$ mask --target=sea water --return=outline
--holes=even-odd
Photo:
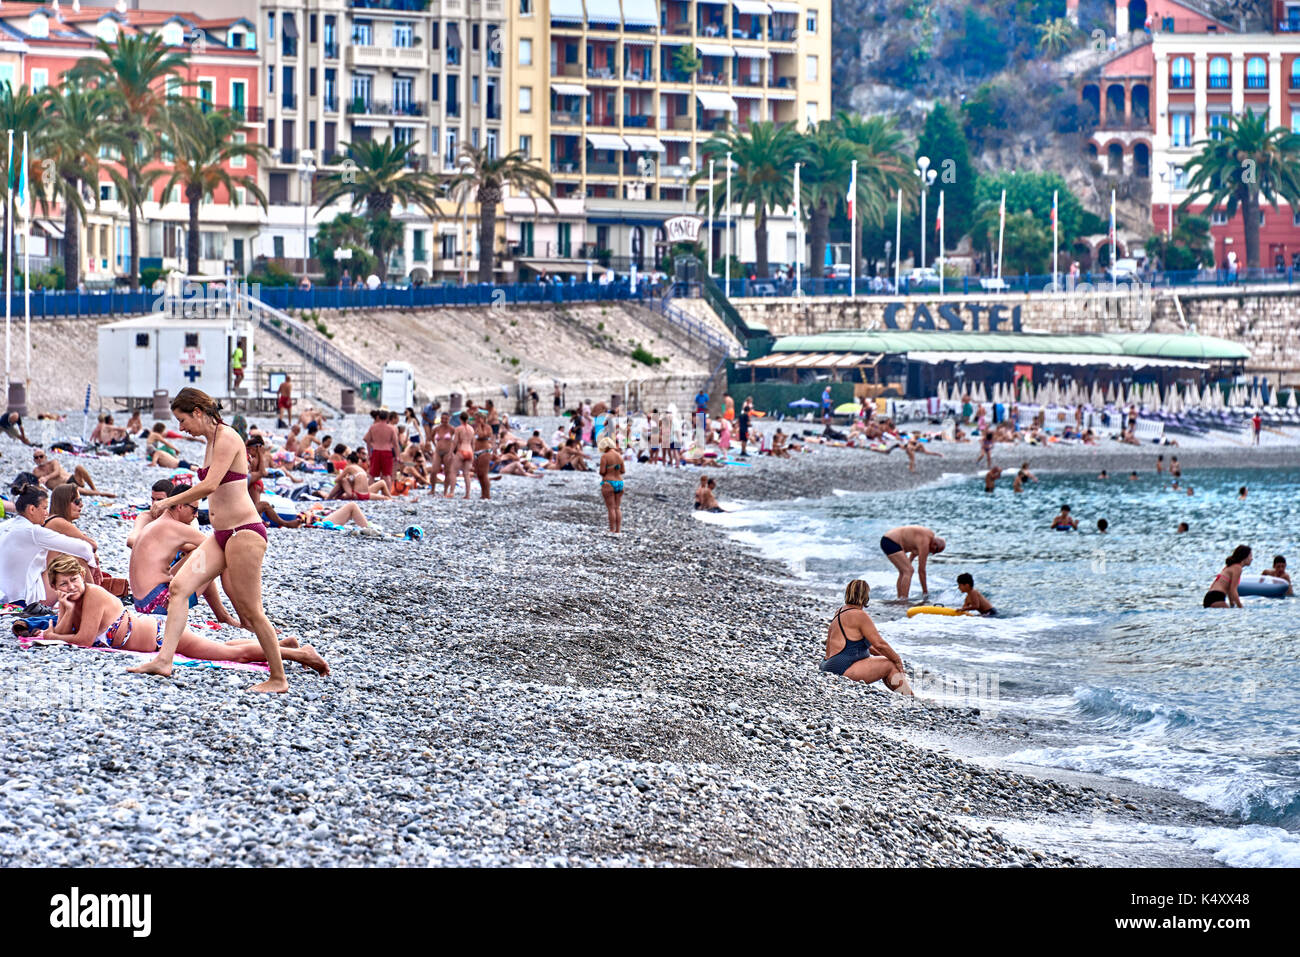
[[[1147,470],[1139,478],[1044,474],[1016,495],[1007,476],[987,495],[981,477],[951,474],[933,485],[897,492],[839,493],[826,499],[768,503],[701,517],[785,563],[826,599],[828,620],[842,597],[844,584],[857,576],[871,584],[871,613],[882,634],[915,670],[952,679],[951,688],[978,689],[990,711],[1034,719],[1033,744],[1008,757],[1012,761],[1114,776],[1179,792],[1240,819],[1254,843],[1271,831],[1282,844],[1255,858],[1261,863],[1300,860],[1300,599],[1243,598],[1244,609],[1202,609],[1202,598],[1236,544],[1253,548],[1252,570],[1270,567],[1276,553],[1300,571],[1300,470],[1187,470],[1175,490],[1171,478]],[[882,533],[904,523],[927,525],[947,539],[948,549],[928,562],[929,604],[961,605],[955,577],[965,571],[1000,613],[996,618],[905,617],[907,604],[896,602],[896,573],[878,548]],[[1064,502],[1081,524],[1077,532],[1057,532],[1049,526]],[[810,668],[822,654],[824,633],[809,636]],[[921,604],[919,576],[913,576],[911,604]],[[1110,531],[1098,533],[1096,520],[1105,517]]]

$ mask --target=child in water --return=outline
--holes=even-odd
[[[974,588],[973,576],[967,572],[958,575],[957,582],[958,588],[965,596],[965,601],[960,611],[964,613],[976,610],[981,616],[996,616],[996,610],[986,598]]]

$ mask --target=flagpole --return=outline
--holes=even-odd
[[[730,150],[727,154],[726,189],[726,247],[724,255],[724,270],[726,295],[730,296],[731,289],[730,284],[731,277],[730,262],[732,251],[732,222],[731,203],[732,155]]]
[[[801,213],[800,190],[800,163],[796,162],[794,166],[794,180],[793,193],[794,211],[796,226],[796,251],[795,264],[796,272],[795,293],[796,297],[801,295],[802,256],[803,250],[803,227]]]
[[[712,278],[714,274],[712,240],[712,233],[714,226],[714,205],[713,201],[715,184],[714,169],[715,159],[709,159],[709,168],[710,196],[709,203],[707,245],[708,267],[708,275]]]
[[[11,379],[11,331],[12,291],[13,192],[11,188],[6,188],[6,220],[8,228],[5,236],[6,252],[5,340],[5,403],[8,408]],[[8,131],[8,165],[6,170],[7,184],[12,181],[13,150],[13,129]]]
[[[851,165],[850,202],[851,247],[850,264],[850,297],[856,297],[856,267],[857,245],[856,218],[856,195],[857,159]]]
[[[1000,208],[1000,215],[998,249],[997,278],[1000,284],[1003,272],[1003,245],[1005,221],[1005,210],[1006,192],[1005,188],[1001,191]]]
[[[1115,263],[1116,259],[1116,190],[1112,189],[1110,212],[1110,264],[1112,275],[1112,286],[1114,286],[1116,281]]]
[[[944,241],[945,233],[944,210],[945,203],[944,198],[944,192],[941,188],[940,194],[939,211],[939,240],[940,244],[939,249],[939,291],[940,295],[944,295],[944,279],[945,245]]]
[[[897,194],[896,229],[895,252],[895,294],[897,294],[900,287],[901,277],[901,207],[902,191],[899,187]]]
[[[1053,292],[1057,291],[1058,284],[1059,240],[1059,228],[1058,191],[1054,189],[1053,198],[1052,216],[1053,236],[1052,279]]]
[[[28,131],[23,132],[22,166],[20,170],[20,198],[24,222],[23,228],[24,242],[24,304],[25,326],[25,373],[26,391],[30,396],[31,388],[31,317],[30,270],[31,204],[28,192]]]

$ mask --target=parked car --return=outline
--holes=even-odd
[[[851,266],[847,263],[836,263],[828,266],[825,272],[826,278],[837,279],[846,279],[850,278],[851,272]]]
[[[1136,259],[1128,258],[1122,258],[1116,260],[1112,269],[1107,272],[1108,277],[1115,281],[1124,280],[1134,280],[1138,278],[1141,270],[1141,265]]]
[[[938,289],[941,281],[938,272],[931,267],[913,268],[907,276],[907,284],[909,289]]]

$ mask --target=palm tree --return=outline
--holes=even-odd
[[[267,161],[271,153],[263,144],[235,141],[232,135],[241,128],[243,118],[233,111],[207,108],[191,100],[180,100],[169,105],[166,116],[165,145],[174,158],[162,188],[163,195],[175,186],[182,185],[189,210],[187,245],[187,273],[192,276],[199,274],[200,234],[199,208],[202,201],[212,198],[219,188],[224,189],[232,205],[236,200],[236,189],[242,187],[265,209],[269,204],[254,174],[232,172],[230,168],[233,160]]]
[[[857,203],[860,229],[859,256],[866,251],[866,234],[886,224],[893,206],[893,200],[900,188],[909,193],[911,182],[909,152],[905,138],[894,119],[881,116],[866,117],[841,111],[836,117],[841,136],[859,148]]]
[[[1059,17],[1037,26],[1040,35],[1039,46],[1047,55],[1054,56],[1067,49],[1072,43],[1076,28],[1067,18]]]
[[[140,213],[149,188],[141,173],[154,152],[166,103],[165,85],[169,78],[180,78],[187,66],[186,57],[169,49],[158,34],[121,34],[112,45],[100,38],[96,43],[98,56],[80,59],[68,74],[74,79],[107,92],[113,97],[112,122],[130,144],[122,153],[121,170],[109,168],[122,201],[128,211],[130,255],[130,288],[135,291],[139,289]]]
[[[827,120],[812,126],[803,136],[804,165],[801,174],[802,204],[808,215],[810,248],[809,273],[814,279],[822,276],[831,219],[840,208],[845,206],[853,159],[860,158],[857,145],[842,137],[837,122]]]
[[[716,212],[726,214],[725,163],[729,152],[733,163],[733,202],[739,205],[741,217],[752,207],[754,218],[757,275],[766,278],[769,272],[767,218],[771,211],[790,206],[792,198],[793,165],[799,157],[801,146],[799,136],[791,125],[764,121],[750,123],[747,131],[735,126],[705,142],[700,149],[704,160],[715,159],[724,167],[721,177],[712,185],[712,195],[699,201],[703,205],[711,202]],[[707,176],[707,163],[692,179],[692,184]]]
[[[117,135],[110,122],[112,107],[111,99],[102,90],[89,90],[73,82],[49,87],[42,91],[44,104],[43,132],[40,148],[43,160],[53,161],[48,174],[32,180],[33,192],[47,215],[53,202],[62,203],[64,214],[64,255],[65,289],[72,291],[78,288],[80,277],[80,219],[86,212],[84,189],[98,202],[99,156],[101,147],[122,148],[126,141]]]
[[[354,211],[364,206],[366,219],[372,224],[371,239],[380,279],[386,277],[389,251],[397,244],[390,229],[373,229],[378,220],[391,220],[394,203],[419,206],[431,216],[441,215],[438,200],[442,187],[437,177],[429,173],[409,168],[409,155],[418,141],[395,144],[389,139],[381,141],[368,140],[339,145],[346,147],[347,155],[339,169],[321,177],[318,211],[339,199],[348,198]]]
[[[1193,145],[1201,150],[1185,165],[1189,174],[1187,198],[1179,206],[1184,213],[1193,202],[1205,196],[1210,197],[1204,211],[1209,216],[1223,203],[1229,220],[1241,208],[1243,220],[1247,270],[1258,270],[1260,266],[1260,199],[1267,200],[1275,212],[1278,208],[1278,196],[1284,198],[1293,210],[1300,205],[1300,136],[1283,127],[1268,128],[1266,116],[1248,109],[1244,115],[1233,117],[1226,129],[1220,128],[1218,137],[1199,141]]]
[[[14,130],[15,157],[21,156],[23,132],[27,132],[30,151],[29,164],[40,149],[40,138],[44,131],[42,120],[45,107],[41,95],[33,94],[25,84],[16,91],[8,84],[0,85],[0,129]],[[4,237],[0,242],[0,256],[4,252],[3,244],[12,234],[9,221],[10,211],[9,204],[6,204],[4,218]],[[29,182],[33,181],[29,167]]]
[[[459,213],[472,196],[476,198],[479,208],[478,226],[479,234],[479,282],[491,283],[495,264],[495,236],[498,206],[506,189],[531,199],[536,210],[538,198],[544,200],[555,211],[559,210],[550,194],[554,187],[552,177],[523,152],[518,150],[493,159],[484,148],[463,147],[458,158],[458,171],[447,184],[448,194],[456,197]]]

